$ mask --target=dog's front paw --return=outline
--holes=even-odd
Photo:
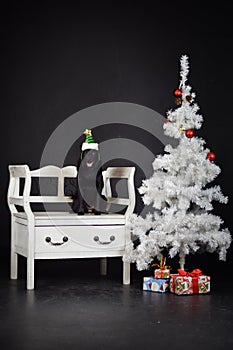
[[[94,215],[101,215],[101,212],[99,211],[94,209],[93,211]]]

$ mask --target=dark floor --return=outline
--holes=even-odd
[[[120,258],[111,259],[108,264],[109,272],[107,277],[101,277],[98,273],[98,260],[42,261],[36,263],[36,287],[34,291],[26,291],[25,286],[25,265],[23,257],[20,261],[21,270],[18,281],[9,280],[7,267],[1,269],[0,284],[0,350],[20,349],[24,350],[29,349],[73,349],[77,350],[88,349],[179,349],[233,349],[233,289],[231,285],[231,276],[222,278],[211,278],[211,293],[207,295],[178,296],[173,294],[148,292],[142,290],[142,280],[143,274],[132,268],[132,280],[130,286],[123,286],[121,280],[121,263]]]

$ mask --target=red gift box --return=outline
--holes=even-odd
[[[170,292],[180,295],[195,294],[206,294],[210,292],[210,276],[203,275],[202,271],[199,269],[195,269],[191,272],[190,273],[185,271],[181,269],[178,269],[178,274],[171,274],[170,277],[170,281],[169,285],[170,289]]]
[[[154,278],[159,279],[169,278],[170,276],[170,269],[155,269],[154,272]]]
[[[154,278],[159,279],[169,278],[170,276],[170,266],[167,266],[166,263],[166,258],[164,257],[163,256],[159,264],[152,264],[152,266],[156,266],[160,268],[154,270]]]

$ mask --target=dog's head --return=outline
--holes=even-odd
[[[82,152],[79,163],[79,166],[82,166],[83,168],[92,169],[96,169],[100,164],[100,154],[98,150],[92,149],[87,149]]]

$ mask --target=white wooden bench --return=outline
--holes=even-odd
[[[77,173],[76,166],[69,166],[62,168],[50,165],[31,171],[28,165],[9,165],[10,178],[7,198],[11,216],[11,270],[10,275],[11,279],[18,279],[18,254],[27,259],[27,283],[25,287],[29,290],[34,289],[34,267],[35,259],[52,259],[85,258],[100,257],[100,274],[107,274],[107,257],[122,257],[126,246],[130,241],[130,233],[127,227],[127,219],[133,211],[135,206],[134,167],[110,167],[103,171],[104,186],[103,193],[107,199],[109,213],[99,215],[87,214],[81,216],[69,211],[72,198],[64,193],[64,184],[67,178],[75,178]],[[33,178],[41,179],[46,178],[57,178],[57,186],[56,195],[31,195]],[[127,199],[125,196],[112,198],[112,179],[127,179],[121,180],[127,184]],[[43,203],[44,209],[50,203],[67,203],[67,210],[61,211],[50,211],[46,210],[34,211],[33,207],[39,203]],[[130,264],[123,262],[123,284],[130,284]],[[110,208],[111,204],[124,205],[125,211],[118,211],[111,213]]]

